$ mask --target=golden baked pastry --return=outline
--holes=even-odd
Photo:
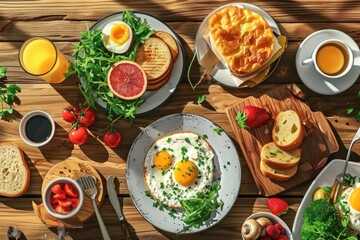
[[[210,16],[209,21],[209,33],[216,48],[226,61],[230,69],[234,74],[241,75],[245,75],[253,72],[257,69],[270,58],[274,49],[274,36],[271,28],[264,18],[259,14],[245,8],[240,8],[236,6],[228,6],[217,11]]]

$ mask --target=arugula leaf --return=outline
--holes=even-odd
[[[206,96],[205,95],[202,95],[198,96],[198,101],[197,99],[198,104],[199,104],[203,103],[206,99]]]
[[[133,120],[135,117],[136,109],[145,101],[141,98],[131,101],[124,101],[115,96],[110,90],[107,83],[107,73],[113,64],[121,60],[134,60],[139,46],[143,42],[153,34],[154,30],[150,28],[147,24],[143,22],[138,18],[134,16],[132,11],[126,11],[123,12],[123,21],[131,26],[134,34],[134,42],[130,51],[122,55],[115,54],[110,52],[104,47],[102,39],[102,30],[91,30],[81,33],[81,39],[80,43],[75,45],[75,49],[73,53],[75,57],[75,62],[71,64],[71,69],[67,75],[75,73],[83,80],[83,84],[79,84],[79,87],[88,105],[96,110],[96,104],[98,99],[102,99],[107,104],[107,119],[112,122],[122,118]]]
[[[8,67],[0,67],[0,79],[4,78],[6,76],[7,68]]]
[[[219,135],[221,135],[221,134],[224,130],[221,128],[214,128],[213,131]]]
[[[351,107],[351,106],[347,108],[347,114],[351,114],[354,110],[354,107]]]

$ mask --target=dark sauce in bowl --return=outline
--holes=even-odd
[[[25,133],[28,139],[33,142],[38,143],[44,142],[45,141],[50,137],[52,130],[51,122],[50,121],[47,117],[39,115],[37,115],[32,117],[26,122],[25,127]]]

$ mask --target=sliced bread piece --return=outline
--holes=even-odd
[[[283,150],[278,147],[274,142],[270,142],[270,143],[264,145],[262,148],[260,156],[261,160],[268,166],[273,168],[277,168],[281,169],[293,167],[293,166],[297,165],[301,158],[301,152],[302,152],[301,148],[298,148],[294,150],[288,151]]]
[[[19,196],[23,194],[27,191],[30,181],[30,172],[28,167],[25,161],[23,153],[21,149],[14,145],[9,143],[0,144],[0,195],[8,197],[15,197]]]
[[[294,166],[289,168],[281,169],[272,168],[266,164],[265,165],[264,161],[260,161],[260,169],[263,175],[271,179],[279,181],[286,181],[295,175],[297,171],[298,167],[297,165]]]
[[[293,150],[299,148],[303,140],[304,134],[303,126],[300,118],[296,112],[292,110],[288,110],[279,113],[275,120],[274,126],[272,130],[272,136],[273,140],[278,147],[286,151]]]

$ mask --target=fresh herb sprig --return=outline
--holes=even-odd
[[[193,228],[193,227],[198,229],[204,222],[210,218],[212,213],[219,207],[223,205],[223,201],[216,201],[220,187],[219,183],[215,185],[208,189],[207,193],[198,193],[198,197],[185,200],[181,200],[181,204],[184,208],[183,217],[182,219],[187,226],[182,231],[186,231],[189,229]]]
[[[21,91],[21,88],[15,84],[10,84],[12,85],[4,86],[0,86],[0,104],[1,102],[0,116],[1,120],[4,120],[8,115],[13,113],[13,103],[15,99],[17,93]],[[6,73],[7,69],[6,67],[0,67],[0,80],[5,77],[6,77]]]
[[[358,123],[359,121],[360,123],[360,110],[358,107],[356,110],[354,106],[349,106],[346,111],[346,112],[348,115],[351,114],[355,113],[355,115],[354,116]],[[357,95],[357,99],[360,104],[360,90]]]
[[[128,24],[129,24],[133,31],[134,41],[133,46],[130,51],[122,55],[118,55],[107,51],[103,44],[101,30],[90,30],[81,33],[81,39],[80,43],[75,45],[75,49],[73,53],[76,59],[74,63],[72,63],[71,70],[68,75],[76,73],[83,82],[79,87],[88,105],[92,108],[96,109],[96,104],[99,98],[106,103],[108,113],[107,118],[110,122],[123,118],[133,120],[135,117],[136,110],[144,101],[142,98],[131,101],[124,101],[115,96],[110,90],[107,83],[107,75],[109,70],[113,64],[121,60],[134,60],[139,46],[143,42],[155,32],[149,26],[140,19],[134,16],[132,11],[126,11],[123,12],[123,21]]]

